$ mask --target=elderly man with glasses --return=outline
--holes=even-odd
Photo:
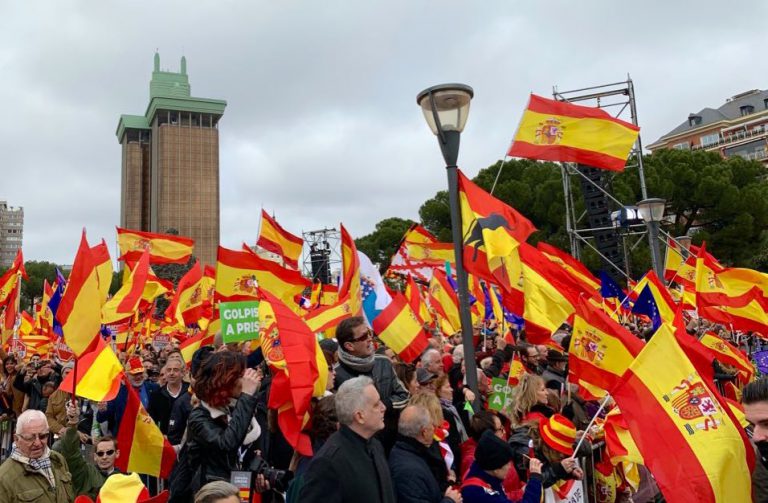
[[[98,493],[108,477],[121,472],[114,465],[120,453],[118,449],[116,440],[110,436],[101,437],[94,440],[93,464],[86,462],[80,449],[80,438],[77,431],[80,417],[80,409],[77,403],[68,402],[66,408],[68,429],[64,434],[58,448],[64,456],[72,476],[72,484],[76,496],[86,495],[95,500]]]
[[[50,433],[46,417],[43,412],[31,409],[22,413],[17,420],[13,450],[10,457],[0,467],[0,501],[5,503],[34,502],[68,503],[74,499],[71,476],[67,464],[62,455],[49,449],[48,444]]]

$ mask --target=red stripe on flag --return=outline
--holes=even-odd
[[[518,140],[513,143],[506,155],[510,156],[558,162],[572,162],[584,164],[588,166],[598,166],[604,169],[614,171],[623,171],[627,160],[619,158],[593,151],[560,145],[537,145]]]
[[[538,113],[545,114],[561,115],[576,118],[593,118],[613,122],[635,131],[640,131],[639,127],[627,122],[613,117],[602,109],[599,108],[573,104],[568,102],[548,99],[537,95],[531,94],[527,110]]]

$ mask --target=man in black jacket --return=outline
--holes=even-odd
[[[338,352],[339,364],[336,369],[335,388],[337,389],[346,381],[352,378],[363,375],[371,378],[386,408],[385,429],[377,436],[383,444],[388,453],[395,441],[399,411],[406,406],[410,396],[403,383],[399,381],[395,374],[390,360],[384,356],[374,354],[373,341],[373,333],[362,317],[352,317],[342,321],[337,328],[336,335],[339,346]]]
[[[189,384],[182,381],[184,365],[180,358],[169,358],[163,368],[166,378],[166,385],[151,395],[149,399],[148,413],[157,424],[163,435],[168,435],[172,410],[176,400],[183,395],[188,394]]]
[[[389,465],[397,497],[399,503],[461,503],[462,499],[459,491],[449,486],[442,492],[440,482],[447,486],[445,478],[448,469],[439,454],[428,448],[434,443],[434,428],[429,413],[423,406],[411,405],[402,411],[398,425],[399,436],[389,456]],[[442,473],[443,482],[436,479],[436,473]]]
[[[392,503],[396,501],[389,470],[382,446],[374,435],[384,427],[384,416],[385,408],[371,379],[364,375],[348,380],[340,386],[335,398],[336,408],[340,429],[331,436],[316,454],[307,470],[299,499],[304,503]]]

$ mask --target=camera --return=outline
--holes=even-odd
[[[263,475],[265,479],[269,482],[270,488],[284,493],[293,477],[293,472],[285,470],[280,470],[270,466],[264,459],[257,455],[252,461],[250,465],[250,471],[255,475]]]

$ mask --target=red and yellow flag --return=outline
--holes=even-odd
[[[100,290],[102,304],[106,302],[111,284],[113,272],[113,266],[107,245],[104,239],[102,239],[101,243],[91,248],[91,253],[96,264],[97,275],[99,282],[99,292]]]
[[[150,256],[148,250],[145,250],[130,275],[128,279],[122,286],[115,295],[104,304],[101,310],[102,323],[106,324],[116,322],[126,318],[132,317],[138,308],[146,287],[150,269],[149,262]]]
[[[392,300],[373,321],[373,329],[379,338],[383,342],[397,354],[404,363],[411,363],[428,347],[428,336],[425,332],[421,321],[411,308],[403,295],[397,291],[391,295]]]
[[[615,408],[606,415],[604,428],[606,447],[611,462],[615,465],[622,462],[627,463],[645,464],[642,456],[633,439],[619,408]]]
[[[422,294],[421,290],[411,274],[409,274],[407,280],[405,292],[405,296],[412,310],[417,316],[422,323],[429,323],[433,320]]]
[[[398,249],[391,259],[387,274],[413,275],[422,281],[429,281],[432,273],[432,267],[426,263],[414,260],[408,257],[408,243],[427,243],[436,242],[437,240],[431,233],[421,226],[417,224],[413,224],[405,234],[398,245]]]
[[[643,343],[625,328],[617,323],[601,310],[595,307],[585,299],[579,298],[573,322],[573,328],[569,351],[569,379],[580,384],[584,382],[605,390],[610,390],[623,374],[643,347]]]
[[[431,306],[440,320],[440,327],[445,335],[450,335],[461,329],[461,323],[459,313],[459,305],[457,295],[448,281],[445,272],[441,270],[435,270],[429,286],[428,295],[429,302]]]
[[[17,279],[20,274],[25,280],[29,280],[24,267],[22,250],[19,249],[12,265],[0,278],[0,306],[2,306],[13,292],[17,284]]]
[[[268,407],[278,411],[278,426],[288,442],[296,451],[304,455],[312,455],[312,446],[305,429],[308,422],[311,398],[323,396],[328,378],[328,365],[316,339],[309,327],[292,311],[276,297],[265,291],[261,291],[262,299],[259,308],[259,316],[266,327],[262,339],[262,348],[265,359],[273,370],[273,380],[271,386]]]
[[[121,450],[121,455],[117,458],[115,466],[123,472],[134,472],[166,479],[170,474],[176,459],[176,454],[172,446],[146,411],[133,387],[126,384],[127,394],[127,401],[118,431],[117,440]]]
[[[459,170],[459,199],[461,211],[463,243],[463,257],[466,270],[480,278],[497,283],[507,290],[511,290],[518,279],[510,268],[510,256],[515,249],[529,237],[536,229],[530,221],[514,209],[491,195],[475,184]],[[480,251],[485,254],[484,261]]]
[[[552,245],[543,242],[539,242],[536,247],[550,260],[558,264],[578,281],[583,284],[584,289],[588,291],[590,290],[595,291],[599,290],[601,286],[600,280],[593,275],[581,262],[569,254]]]
[[[710,350],[712,355],[722,362],[735,367],[738,371],[739,381],[743,384],[749,383],[755,375],[755,368],[747,356],[734,346],[721,338],[709,332],[703,335],[700,340],[701,344]]]
[[[201,332],[196,335],[187,339],[179,345],[179,350],[186,365],[189,368],[191,364],[192,358],[195,352],[202,347],[213,344],[214,340],[214,334],[209,335],[205,332]]]
[[[434,267],[444,267],[446,262],[450,263],[452,267],[455,267],[455,256],[453,243],[433,242],[405,242],[408,258],[413,261],[428,264]]]
[[[671,503],[696,502],[731,502],[751,500],[751,474],[754,463],[754,451],[744,431],[737,423],[730,409],[709,386],[681,347],[668,323],[660,327],[629,368],[619,383],[612,391],[612,395],[622,412],[625,421],[638,449],[655,478],[666,500]]]
[[[206,283],[210,281],[205,275],[201,263],[197,262],[179,281],[176,293],[171,303],[166,310],[165,314],[166,320],[174,320],[179,326],[192,325],[198,321],[203,316],[204,304],[208,299],[209,289]]]
[[[699,247],[692,245],[686,250],[671,238],[667,239],[667,247],[665,260],[664,277],[665,281],[673,281],[686,287],[695,288],[696,261],[696,257],[699,252]]]
[[[614,171],[623,171],[626,161],[639,133],[640,128],[632,124],[613,117],[602,109],[572,104],[567,102],[552,100],[532,94],[507,155],[511,157],[518,157],[559,162],[573,162]]]
[[[517,353],[514,353],[511,361],[510,362],[509,371],[507,381],[508,385],[514,386],[518,385],[523,376],[526,372],[525,368],[520,359]]]
[[[101,326],[101,294],[99,288],[97,265],[83,231],[79,248],[60,304],[56,316],[62,326],[64,341],[73,351],[76,356],[80,356],[88,350],[98,336]]]
[[[145,232],[118,228],[116,234],[121,255],[118,260],[137,262],[145,248],[150,250],[150,263],[162,264],[167,263],[173,263],[186,264],[193,252],[194,243],[192,239],[175,235]]]
[[[112,400],[117,396],[120,386],[123,368],[115,354],[102,338],[99,336],[94,350],[83,355],[77,359],[77,372],[70,372],[62,382],[59,389],[77,396],[98,402]]]
[[[271,217],[262,208],[261,230],[256,245],[280,256],[287,267],[298,270],[298,262],[301,256],[303,244],[303,239],[285,230],[276,220]]]

